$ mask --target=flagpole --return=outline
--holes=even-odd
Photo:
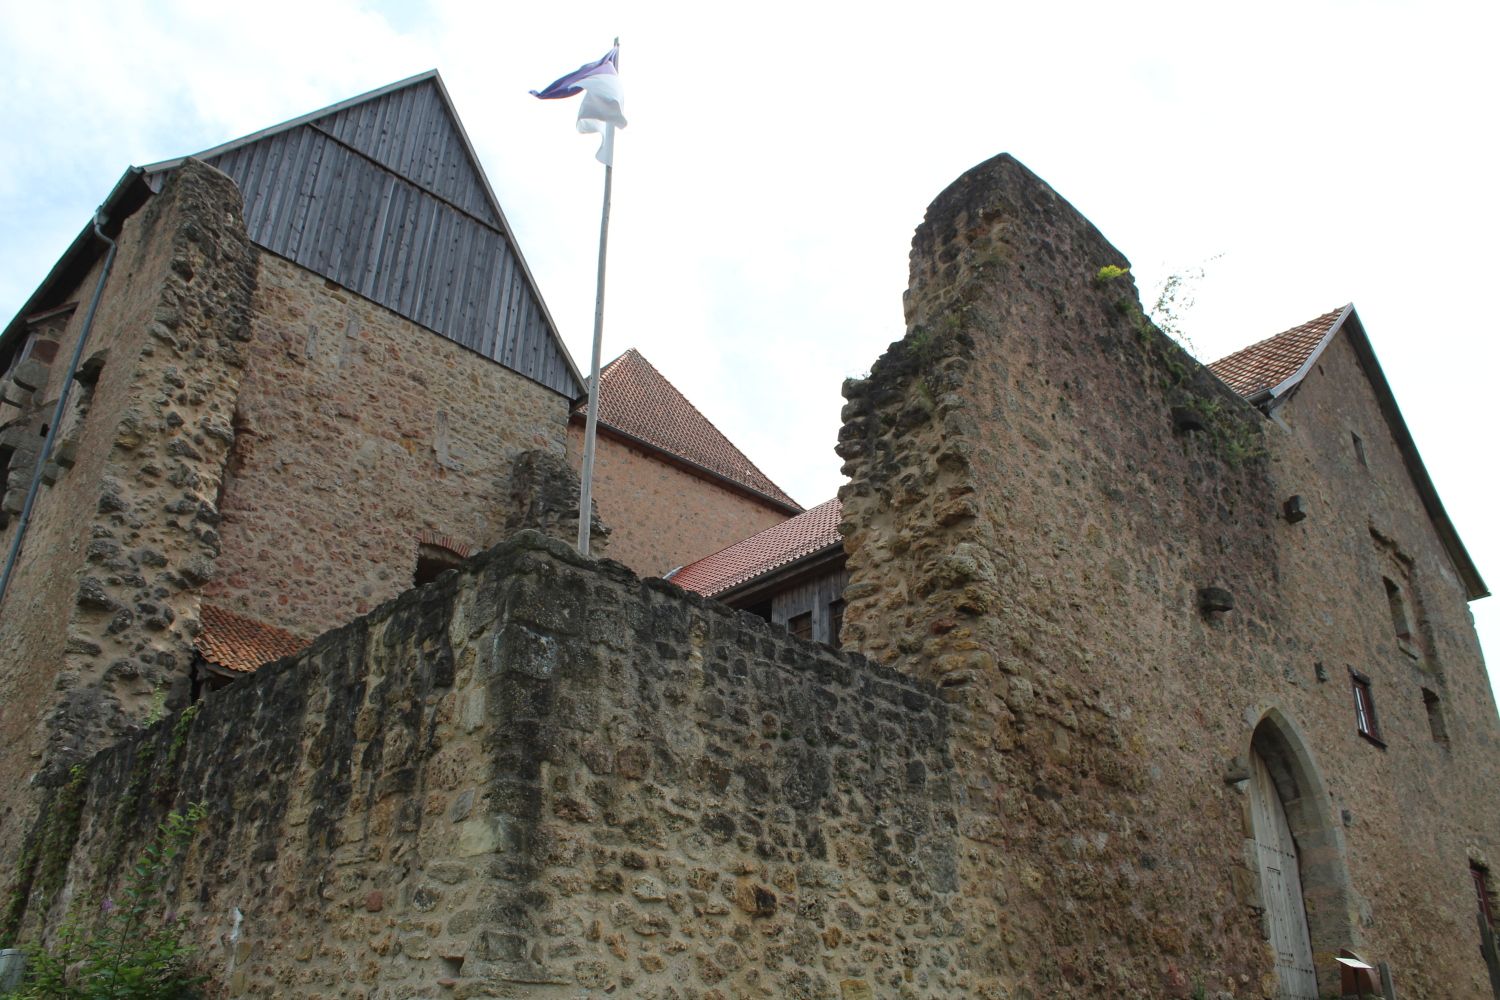
[[[591,368],[584,448],[580,485],[577,548],[581,555],[590,555],[590,535],[592,515],[592,483],[600,391],[599,392],[605,287],[606,257],[612,185],[613,140],[615,125],[606,123],[605,148],[611,152],[605,165],[605,180],[599,246]]]

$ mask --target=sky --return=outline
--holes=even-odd
[[[943,2],[881,6],[830,2],[475,4],[446,0],[270,0],[249,4],[0,1],[0,315],[12,317],[126,168],[196,151],[428,69],[438,67],[575,362],[588,368],[602,176],[593,138],[575,134],[570,102],[538,102],[526,92],[604,53],[618,35],[629,126],[618,136],[604,358],[636,346],[775,481],[807,507],[835,494],[841,380],[862,374],[904,330],[901,305],[910,239],[929,201],[967,168],[1001,151],[1017,156],[1085,214],[1130,258],[1145,299],[1165,275],[1204,268],[1182,326],[1193,353],[1206,362],[1353,300],[1452,521],[1491,587],[1500,586],[1500,532],[1495,523],[1494,372],[1500,371],[1492,246],[1500,225],[1494,96],[1500,89],[1500,3],[1328,0],[1256,4]],[[1471,605],[1487,650],[1500,657],[1500,597]]]

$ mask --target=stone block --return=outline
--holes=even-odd
[[[17,386],[26,391],[35,392],[46,386],[51,367],[34,357],[24,361],[15,368],[10,377]]]

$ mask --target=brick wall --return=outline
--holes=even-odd
[[[609,556],[625,563],[642,576],[660,576],[787,519],[790,515],[780,509],[693,474],[600,432],[597,440],[593,494],[601,519],[612,528]],[[575,422],[568,429],[568,454],[575,471],[582,468],[583,426]]]
[[[500,540],[510,510],[511,463],[520,452],[533,449],[562,453],[568,401],[548,389],[272,254],[262,254],[257,286],[250,357],[234,414],[236,439],[222,502],[223,550],[215,578],[205,588],[206,599],[309,638],[363,613],[412,586],[419,535],[426,530],[481,549]]]
[[[854,646],[938,684],[963,706],[952,749],[963,781],[961,880],[970,887],[968,920],[1007,928],[973,971],[991,990],[1120,995],[1269,995],[1274,986],[1246,813],[1250,748],[1279,761],[1303,858],[1309,919],[1322,988],[1337,989],[1333,950],[1347,945],[1391,966],[1403,998],[1486,995],[1467,862],[1495,852],[1496,717],[1461,592],[1364,383],[1337,344],[1313,382],[1282,411],[1290,432],[1258,415],[1145,323],[1128,277],[1102,281],[1099,268],[1127,263],[1067,202],[1005,156],[974,168],[935,200],[913,243],[908,335],[860,382],[850,383],[840,448],[853,481],[843,490],[851,580],[845,632]],[[1459,723],[1447,749],[1432,742],[1419,689],[1433,676],[1396,648],[1380,570],[1386,555],[1378,533],[1408,558]],[[1392,704],[1386,750],[1356,734],[1348,667],[1372,675],[1378,704]],[[1282,500],[1294,492],[1311,498],[1312,516],[1295,525],[1280,518]],[[1200,590],[1228,589],[1234,610],[1203,613]],[[1350,426],[1365,436],[1370,468],[1354,465]],[[1173,410],[1197,414],[1203,430],[1179,431]]]

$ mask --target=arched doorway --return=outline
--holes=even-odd
[[[1285,809],[1268,767],[1259,753],[1252,749],[1250,788],[1255,849],[1267,929],[1275,954],[1275,968],[1283,1000],[1318,1000],[1317,978],[1307,924],[1296,845],[1288,824]]]
[[[1250,769],[1247,833],[1260,884],[1268,937],[1274,949],[1283,1000],[1302,1000],[1340,992],[1338,969],[1332,958],[1340,949],[1359,946],[1359,935],[1352,916],[1352,898],[1341,828],[1335,820],[1327,789],[1297,727],[1279,709],[1266,710],[1254,728],[1249,749]]]

